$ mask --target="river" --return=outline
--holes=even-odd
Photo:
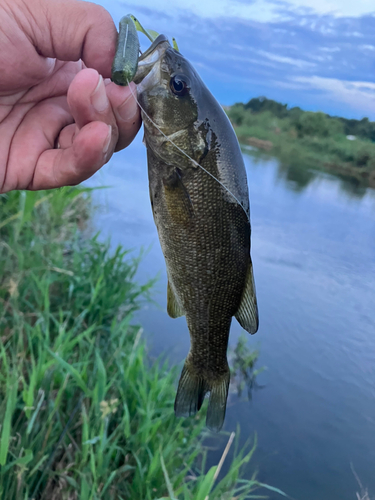
[[[358,485],[351,469],[351,463],[363,484],[375,496],[375,191],[363,189],[335,177],[313,171],[309,178],[284,168],[274,159],[260,159],[244,154],[250,190],[252,233],[252,252],[260,315],[260,328],[256,335],[248,337],[248,345],[261,349],[257,367],[266,366],[257,381],[264,387],[254,392],[251,402],[231,394],[224,429],[231,432],[240,423],[242,442],[257,433],[258,448],[247,473],[259,469],[259,479],[281,489],[296,500],[354,500]],[[151,343],[153,354],[166,354],[175,363],[182,363],[189,349],[189,336],[184,317],[172,321],[166,313],[166,272],[149,203],[146,156],[140,135],[128,149],[116,154],[107,166],[87,183],[92,186],[107,185],[111,188],[94,192],[94,200],[98,206],[94,222],[104,238],[110,237],[113,245],[121,244],[137,253],[143,248],[148,249],[140,264],[138,279],[143,282],[159,273],[153,297],[160,306],[149,304],[138,316]],[[232,324],[230,343],[235,344],[242,330],[235,319]],[[222,451],[225,438],[217,438],[218,451],[210,456],[213,462]]]

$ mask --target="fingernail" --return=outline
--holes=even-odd
[[[112,136],[112,128],[109,124],[108,127],[108,132],[107,136],[103,145],[103,154],[106,155],[108,151],[111,142]]]
[[[106,110],[109,104],[108,98],[106,92],[105,87],[102,76],[100,74],[99,76],[99,80],[97,85],[91,97],[91,101],[93,106],[96,110],[97,112],[101,113]]]

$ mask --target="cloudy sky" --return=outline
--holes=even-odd
[[[177,38],[180,50],[195,66],[217,99],[224,105],[240,101],[247,102],[251,97],[263,95],[293,106],[297,105],[304,109],[324,111],[333,114],[356,118],[368,117],[375,121],[375,0],[276,0],[272,1],[250,0],[139,0],[130,4],[119,0],[95,0],[111,13],[116,22],[125,14],[132,13],[147,27]],[[147,39],[140,35],[142,46],[147,47]]]

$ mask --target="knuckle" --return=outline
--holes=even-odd
[[[91,6],[92,10],[92,14],[95,19],[95,23],[97,24],[98,22],[104,26],[105,26],[109,25],[111,29],[114,24],[113,20],[110,14],[103,6],[96,4],[91,3]]]

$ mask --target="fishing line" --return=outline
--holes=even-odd
[[[223,187],[241,207],[245,213],[248,220],[249,220],[248,214],[242,204],[238,199],[225,185],[206,169],[201,165],[193,159],[167,136],[149,116],[139,102],[136,95],[134,94],[128,80],[127,82],[128,86],[132,95],[134,99],[138,105],[150,122],[162,135],[167,141],[171,143],[174,147],[191,161],[194,165],[199,167],[207,174],[211,177]]]

